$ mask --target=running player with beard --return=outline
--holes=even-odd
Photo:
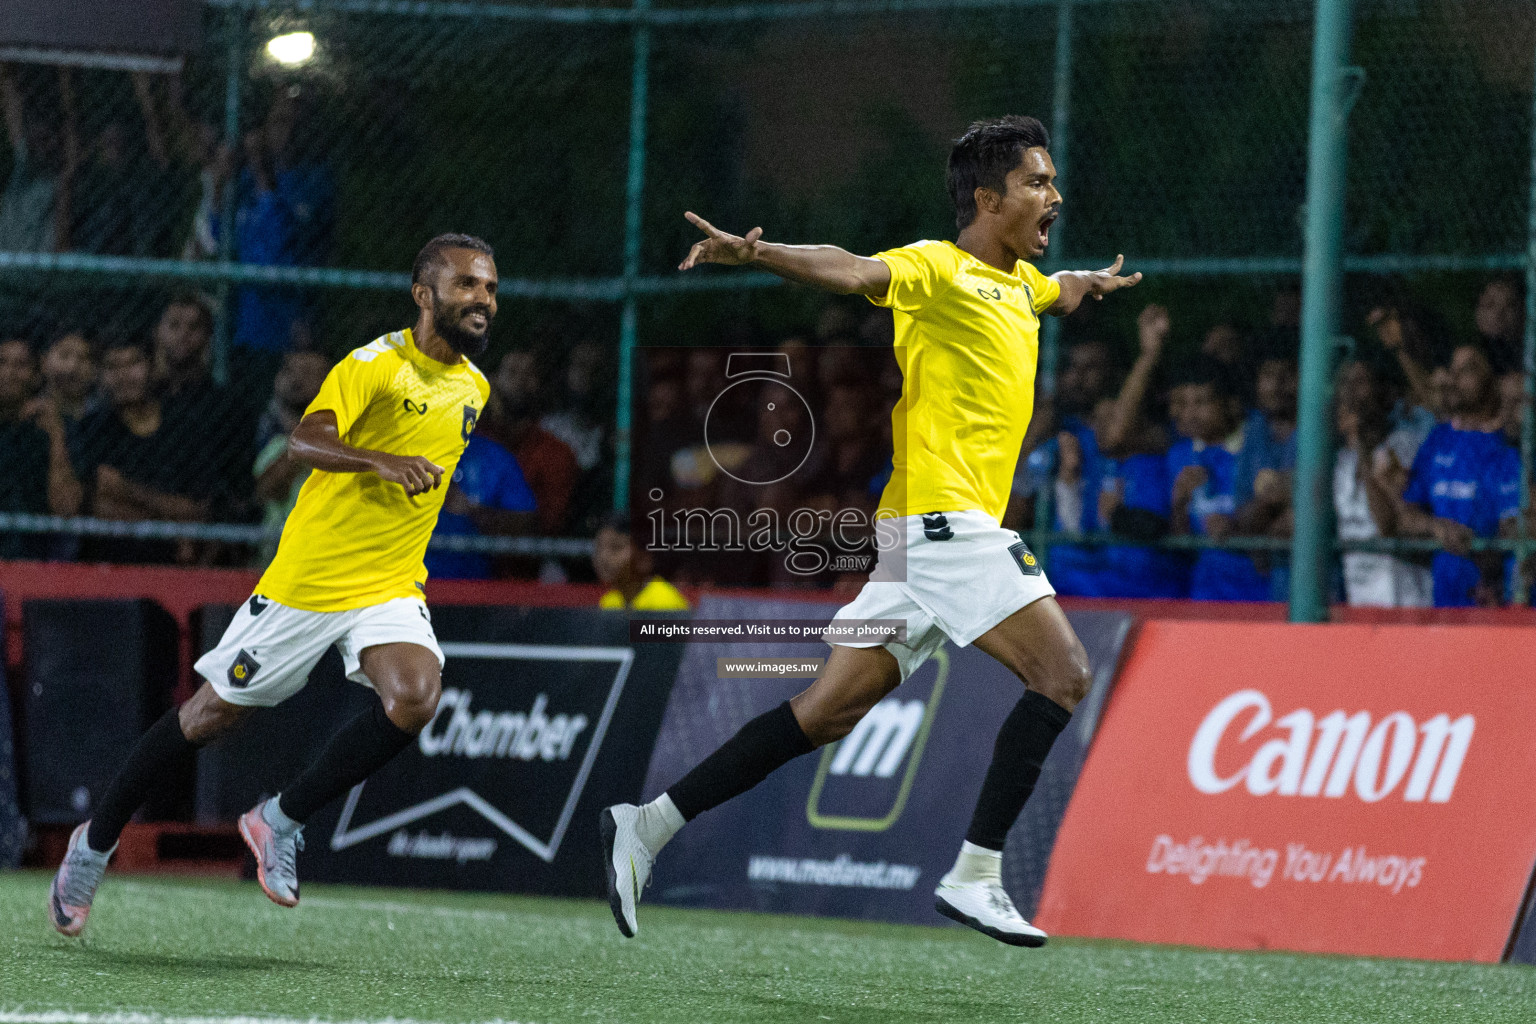
[[[379,338],[337,363],[291,436],[290,456],[312,468],[285,526],[276,556],[218,644],[195,664],[203,684],[185,704],[168,712],[142,737],[86,822],[75,830],[50,892],[50,919],[58,931],[77,936],[85,925],[99,882],[125,823],[163,780],[177,777],[201,747],[229,732],[257,708],[277,705],[303,688],[314,665],[332,643],[340,649],[347,677],[377,692],[371,708],[343,725],[314,763],[277,796],[263,801],[239,819],[240,832],[255,856],[260,884],[272,901],[291,908],[299,899],[296,859],[304,822],[318,809],[355,786],[409,745],[437,711],[443,660],[424,600],[423,556],[453,473],[490,391],[487,380],[468,358],[483,353],[497,308],[497,274],[490,245],[470,235],[448,234],[431,239],[415,258],[411,294],[420,312],[415,326]]]
[[[1061,205],[1045,128],[1034,118],[1012,116],[973,124],[953,147],[946,176],[959,227],[957,242],[923,241],[865,259],[832,246],[798,246],[764,243],[760,227],[739,238],[687,214],[707,238],[695,245],[679,269],[706,263],[750,265],[839,294],[860,294],[893,311],[904,395],[893,411],[894,470],[879,504],[896,544],[884,543],[876,569],[856,599],[837,613],[836,620],[905,619],[907,635],[884,642],[835,643],[821,676],[803,693],[753,720],[657,799],[643,806],[620,804],[602,811],[600,821],[609,898],[621,934],[637,933],[636,907],[657,853],[688,820],[753,787],[782,764],[846,736],[866,713],[921,665],[948,638],[959,646],[973,644],[1015,672],[1026,689],[1003,723],[959,859],[936,888],[937,911],[1008,944],[1039,947],[1047,937],[1019,915],[1001,884],[1001,850],[1053,744],[1092,682],[1087,658],[1037,561],[1018,535],[999,526],[1032,410],[1041,314],[1068,315],[1082,302],[1136,284],[1142,275],[1119,276],[1121,257],[1107,271],[1042,274],[1026,261],[1042,257]]]

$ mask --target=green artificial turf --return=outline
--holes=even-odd
[[[1536,1022],[1536,971],[1530,968],[1219,952],[1057,939],[1041,951],[1009,948],[958,927],[926,928],[643,907],[640,937],[622,940],[604,903],[539,898],[305,886],[301,907],[287,911],[269,903],[254,884],[111,876],[104,883],[84,939],[68,940],[50,930],[44,912],[48,875],[0,872],[0,1021],[55,1010],[82,1012],[136,1011],[152,1017],[255,1015],[330,1021],[555,1022],[810,1022],[1009,1021],[1138,1024],[1217,1022]]]

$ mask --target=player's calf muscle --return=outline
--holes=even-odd
[[[900,683],[900,671],[893,656],[881,648],[858,648],[834,647],[822,676],[790,702],[795,718],[808,739],[818,747],[845,737],[873,706]]]

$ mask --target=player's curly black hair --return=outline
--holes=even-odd
[[[974,193],[981,186],[1002,194],[1006,194],[1006,175],[1021,164],[1025,150],[1036,147],[1049,148],[1049,134],[1040,121],[1029,116],[1009,115],[999,118],[973,122],[954,144],[948,161],[947,186],[955,207],[957,228],[963,230],[976,219],[977,209]]]
[[[434,237],[425,244],[416,256],[412,270],[412,284],[424,283],[429,271],[441,262],[442,253],[452,249],[466,249],[482,253],[494,260],[494,251],[491,245],[479,237],[460,233],[445,233]]]

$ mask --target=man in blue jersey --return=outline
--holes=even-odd
[[[514,455],[498,443],[477,434],[471,436],[453,476],[443,509],[439,516],[434,536],[459,535],[527,535],[536,532],[536,500]],[[434,550],[427,553],[424,562],[430,576],[435,578],[486,579],[491,578],[491,558],[483,553]]]
[[[1296,352],[1286,340],[1271,344],[1261,357],[1255,378],[1254,395],[1255,408],[1245,420],[1235,486],[1237,503],[1236,528],[1238,535],[1289,538],[1292,532],[1291,475],[1295,466],[1299,378]],[[1268,565],[1272,600],[1284,601],[1289,593],[1289,557],[1282,552],[1271,552],[1260,560]]]
[[[1167,309],[1155,304],[1145,307],[1137,320],[1139,353],[1118,394],[1105,408],[1098,429],[1101,454],[1099,478],[1098,520],[1102,529],[1148,544],[1169,533],[1172,485],[1166,456],[1169,446],[1168,430],[1149,415],[1148,406],[1155,374],[1172,325]],[[1112,545],[1102,549],[1102,567],[1099,579],[1102,596],[1133,598],[1184,598],[1188,592],[1189,560],[1180,554],[1139,545]]]
[[[1052,502],[1056,529],[1069,533],[1093,532],[1104,527],[1097,520],[1096,502],[1100,487],[1101,457],[1095,427],[1095,409],[1108,391],[1113,366],[1108,346],[1100,340],[1084,340],[1069,347],[1058,386],[1057,410],[1060,414],[1059,430],[1055,439],[1057,471]],[[1103,568],[1103,548],[1059,543],[1047,551],[1053,583],[1060,595],[1093,597],[1104,596],[1099,578]]]
[[[1170,526],[1173,533],[1224,539],[1233,533],[1238,505],[1236,493],[1239,452],[1243,449],[1241,409],[1232,378],[1223,366],[1207,357],[1188,365],[1174,382],[1169,401],[1180,439],[1167,455],[1168,476],[1172,481]],[[1196,600],[1265,601],[1271,597],[1268,574],[1258,572],[1250,556],[1232,550],[1202,549],[1196,558],[1191,573],[1189,597]]]
[[[1519,512],[1520,461],[1518,452],[1505,442],[1499,430],[1499,400],[1489,355],[1477,344],[1463,344],[1454,351],[1451,363],[1454,390],[1453,419],[1434,428],[1417,453],[1407,489],[1397,507],[1397,522],[1382,530],[1384,536],[1429,537],[1445,547],[1433,560],[1433,597],[1436,608],[1502,604],[1506,559],[1496,553],[1470,554],[1471,540],[1509,534]]]

